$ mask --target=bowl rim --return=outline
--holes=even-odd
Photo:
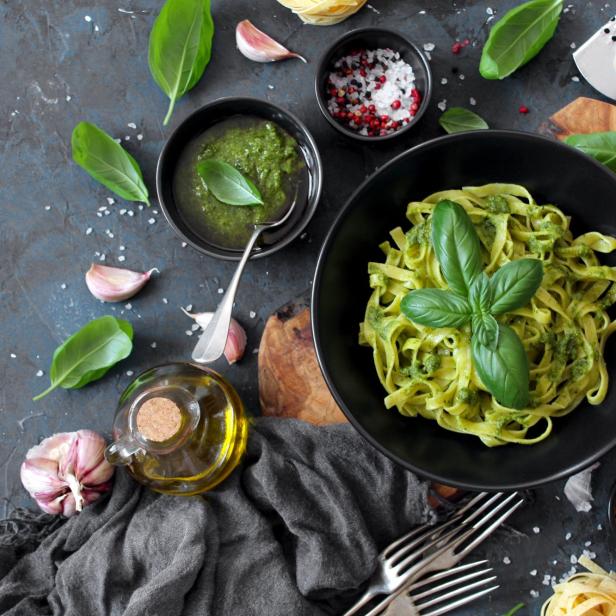
[[[320,110],[327,122],[340,133],[348,137],[364,143],[381,143],[398,137],[415,127],[427,110],[432,96],[432,73],[429,62],[421,49],[407,37],[399,31],[389,28],[376,27],[356,28],[341,35],[330,45],[326,49],[319,58],[315,74],[314,85],[316,99]],[[369,34],[380,33],[387,36],[401,39],[416,53],[419,58],[426,77],[426,88],[418,111],[409,124],[388,135],[371,137],[359,134],[347,129],[333,118],[329,112],[320,87],[321,79],[327,68],[330,58],[336,49],[348,39],[359,34]]]
[[[179,237],[199,253],[225,261],[239,261],[242,257],[242,250],[236,251],[220,248],[220,252],[210,249],[205,241],[201,243],[195,242],[184,234],[175,221],[166,204],[163,194],[162,172],[165,165],[173,142],[177,139],[181,129],[195,117],[213,108],[223,106],[227,104],[240,102],[257,107],[262,106],[268,107],[285,116],[291,121],[304,136],[314,158],[314,172],[308,171],[316,185],[313,199],[308,199],[306,207],[307,214],[277,242],[260,251],[253,250],[249,258],[252,260],[266,257],[284,248],[300,235],[311,221],[321,200],[324,177],[323,165],[317,143],[312,134],[304,123],[296,115],[280,106],[265,99],[243,96],[227,96],[214,99],[196,109],[183,119],[173,130],[165,142],[158,157],[155,174],[156,178],[156,196],[166,221],[175,233]]]
[[[498,129],[490,129],[461,132],[438,137],[412,147],[397,155],[380,167],[364,181],[360,185],[349,197],[336,217],[325,238],[318,256],[311,295],[311,330],[319,367],[330,392],[351,424],[363,438],[380,452],[398,464],[420,476],[439,483],[472,491],[509,491],[533,488],[567,478],[587,468],[616,447],[616,433],[605,445],[583,460],[568,466],[541,479],[526,481],[518,481],[506,484],[498,483],[475,483],[471,481],[457,481],[406,461],[383,446],[367,431],[361,425],[336,389],[332,376],[326,364],[321,346],[321,336],[319,330],[319,299],[325,261],[331,249],[332,240],[350,212],[357,197],[374,178],[399,161],[415,151],[434,148],[445,142],[462,140],[469,135],[477,136],[481,138],[498,137],[507,137],[525,140],[546,142],[557,148],[570,151],[581,158],[592,163],[616,184],[616,176],[606,166],[573,147],[549,137],[535,133],[523,131]]]

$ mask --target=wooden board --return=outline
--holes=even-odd
[[[267,320],[259,351],[259,388],[262,413],[270,416],[299,418],[320,425],[345,421],[345,417],[335,403],[320,372],[314,350],[310,328],[309,295],[305,294],[280,309]],[[540,132],[562,139],[571,134],[616,130],[616,105],[582,97],[575,100],[551,116],[547,122],[540,127]]]

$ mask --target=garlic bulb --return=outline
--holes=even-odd
[[[123,301],[132,297],[141,290],[150,278],[153,272],[158,270],[154,268],[144,273],[137,272],[126,269],[95,264],[92,264],[85,276],[86,284],[92,295],[98,299],[108,302],[116,302]]]
[[[115,469],[104,458],[105,441],[101,435],[89,430],[80,430],[76,432],[59,433],[44,439],[40,444],[31,448],[27,453],[20,472],[22,483],[43,511],[52,514],[60,514],[69,517],[82,510],[83,506],[95,501],[111,488],[111,478]]]
[[[243,20],[237,24],[236,31],[236,43],[239,51],[247,58],[254,61],[263,63],[276,61],[294,57],[299,59],[306,63],[306,59],[300,55],[290,51],[266,34],[257,28],[248,20]]]
[[[243,357],[247,341],[245,330],[242,327],[235,319],[231,319],[228,335],[224,352],[225,357],[230,365],[241,359]],[[212,318],[213,313],[209,312],[199,313],[191,313],[182,308],[183,312],[194,320],[201,328],[205,329]]]
[[[567,481],[564,487],[564,494],[578,512],[589,512],[592,508],[592,503],[593,499],[591,487],[592,472],[601,465],[596,462],[594,465],[570,477]]]

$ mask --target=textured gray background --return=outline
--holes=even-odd
[[[91,120],[121,139],[141,165],[152,193],[156,160],[165,139],[182,118],[202,104],[223,95],[254,95],[278,102],[303,118],[317,139],[325,166],[324,196],[306,236],[275,256],[248,265],[237,303],[237,316],[248,330],[249,343],[246,359],[237,367],[217,366],[232,380],[251,409],[257,411],[256,350],[265,318],[277,307],[310,287],[318,249],[332,220],[354,188],[377,167],[406,148],[439,134],[437,101],[468,107],[471,96],[477,100],[476,110],[494,127],[533,130],[551,113],[579,95],[597,96],[586,83],[571,81],[576,72],[569,46],[582,43],[616,11],[615,1],[572,0],[555,37],[538,59],[504,82],[483,81],[477,71],[481,46],[489,30],[488,7],[499,16],[515,1],[380,0],[340,26],[317,29],[305,26],[273,0],[214,0],[213,11],[217,30],[212,61],[199,85],[178,103],[170,127],[161,127],[168,102],[151,79],[147,67],[147,41],[151,25],[161,3],[150,0],[11,0],[0,3],[0,41],[3,61],[0,65],[0,207],[2,260],[0,267],[0,517],[14,506],[29,503],[19,483],[18,467],[27,449],[49,433],[88,427],[108,433],[117,397],[131,379],[126,371],[138,372],[156,363],[188,358],[197,337],[184,334],[191,324],[179,308],[191,304],[198,310],[213,310],[234,266],[207,258],[181,246],[155,204],[150,212],[120,201],[108,207],[107,192],[71,162],[69,141],[72,129],[79,120]],[[312,91],[313,72],[320,52],[340,34],[353,27],[376,24],[397,28],[419,44],[435,43],[431,61],[435,83],[434,99],[420,126],[398,142],[381,148],[359,146],[338,137],[320,116]],[[486,550],[504,585],[491,599],[467,614],[498,615],[520,600],[531,604],[533,614],[550,589],[542,583],[545,572],[560,577],[589,540],[603,565],[615,567],[614,540],[605,529],[607,493],[616,469],[616,456],[611,455],[595,474],[595,506],[591,514],[577,514],[562,495],[562,483],[538,491],[537,502],[514,520],[521,534],[503,533]],[[56,345],[89,320],[108,312],[131,320],[136,330],[135,352],[100,382],[79,391],[57,391],[36,404],[30,398],[46,387],[48,363]],[[100,304],[88,294],[82,275],[104,252],[107,264],[119,264],[117,256],[126,255],[124,265],[136,269],[159,268],[161,272],[127,308]],[[296,61],[270,65],[251,64],[234,49],[234,24],[246,17],[311,60],[308,66]],[[455,57],[450,51],[452,41],[469,37],[474,44]],[[528,116],[517,113],[521,103],[531,108]],[[530,590],[540,591],[541,599],[532,600]],[[119,215],[122,208],[133,211],[135,216]],[[108,215],[98,209],[107,205]]]

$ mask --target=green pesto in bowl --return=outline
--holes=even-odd
[[[223,121],[207,129],[190,142],[180,155],[173,179],[173,193],[181,216],[194,232],[208,242],[223,248],[241,250],[247,242],[255,224],[274,221],[281,217],[293,200],[305,198],[308,182],[307,171],[298,145],[295,139],[272,121],[250,116],[236,116]],[[214,197],[197,171],[198,163],[209,159],[216,159],[228,163],[253,182],[259,190],[263,201],[263,205],[236,206],[223,203]]]

